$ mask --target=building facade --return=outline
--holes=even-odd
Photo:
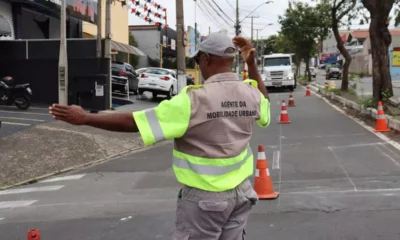
[[[186,33],[185,31],[186,45],[185,52],[187,57],[188,57],[195,53],[197,48],[196,45],[196,36],[198,45],[201,41],[201,35],[199,31],[197,31],[197,36],[196,33],[195,28],[191,27],[193,26],[188,26],[187,29]]]
[[[111,28],[112,40],[121,43],[125,44],[129,44],[129,31],[127,30],[129,25],[129,9],[127,5],[123,5],[119,2],[116,1],[115,3],[111,4]],[[97,26],[94,22],[85,21],[82,26],[83,38],[95,38],[97,35]],[[105,36],[105,7],[102,7],[102,16],[104,16],[102,19],[102,38],[106,37]],[[107,0],[103,0],[103,6],[105,6],[105,1]],[[97,6],[97,0],[92,0],[95,1]]]
[[[176,57],[176,44],[177,34],[175,30],[170,28],[166,29],[159,29],[159,27],[152,25],[130,25],[129,30],[135,38],[138,44],[138,48],[142,50],[147,56],[141,56],[139,59],[139,63],[137,68],[149,67],[149,57],[151,61],[152,60],[160,61],[161,57],[171,59],[172,62]]]

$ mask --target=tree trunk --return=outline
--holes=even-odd
[[[363,0],[363,5],[370,11],[371,21],[369,30],[371,43],[371,50],[373,65],[373,95],[375,99],[379,101],[386,100],[392,96],[393,96],[393,92],[390,72],[389,67],[389,58],[388,47],[390,46],[392,39],[386,23],[394,2],[393,0],[382,0],[378,1],[372,0]]]
[[[385,24],[386,18],[382,18],[382,16],[375,16],[371,18],[370,30],[371,48],[373,67],[373,95],[376,100],[380,101],[384,98],[389,98],[393,96],[393,92],[390,72],[389,67],[389,57],[388,48],[391,43],[391,37],[389,32]]]
[[[306,64],[306,68],[305,75],[307,75],[308,79],[309,83],[310,82],[312,81],[311,74],[309,66],[310,64],[309,62],[310,58],[308,57],[305,58]]]
[[[348,91],[349,83],[349,68],[352,60],[351,56],[345,47],[339,32],[338,28],[339,28],[338,24],[338,20],[336,14],[337,14],[335,10],[333,8],[332,13],[332,30],[337,43],[337,47],[339,51],[345,59],[345,64],[344,62],[342,73],[342,77],[341,90],[344,91]]]

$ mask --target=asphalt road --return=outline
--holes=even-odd
[[[254,208],[247,227],[248,239],[322,239],[326,240],[349,239],[375,240],[380,239],[399,239],[398,217],[400,213],[400,151],[358,124],[335,110],[324,101],[315,96],[305,97],[303,88],[299,87],[294,94],[297,107],[288,109],[291,124],[281,125],[276,122],[281,110],[278,104],[281,100],[288,100],[288,92],[271,94],[272,114],[273,120],[270,127],[266,129],[256,128],[251,143],[254,152],[257,152],[257,144],[263,144],[266,148],[266,153],[270,166],[275,189],[281,193],[278,199],[270,201],[260,201]],[[133,239],[142,240],[169,239],[173,230],[177,193],[179,187],[171,170],[171,158],[172,142],[165,142],[148,150],[79,171],[67,176],[7,191],[0,192],[0,235],[2,240],[25,240],[28,229],[37,228],[41,231],[42,240],[73,240]]]
[[[39,124],[49,121],[52,121],[52,117],[48,113],[48,108],[44,107],[32,107],[27,110],[23,111],[24,110],[19,110],[14,106],[0,106],[0,119],[2,122],[0,130],[0,139],[7,136],[11,135],[15,133],[33,126]]]

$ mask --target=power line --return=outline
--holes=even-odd
[[[228,0],[225,0],[231,8],[235,11],[236,11],[236,10]]]
[[[208,5],[221,19],[229,26],[232,24],[230,23],[223,17],[221,15],[208,0],[205,0],[205,1]]]
[[[234,23],[234,21],[226,14],[214,0],[211,1],[216,5],[216,6],[228,19]]]
[[[215,26],[221,29],[222,29],[226,28],[215,19],[217,18],[213,18],[209,11],[204,10],[205,7],[199,4],[197,5],[200,9],[206,16],[210,21],[214,23]]]

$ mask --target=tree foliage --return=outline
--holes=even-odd
[[[343,25],[347,25],[352,22],[350,20],[355,17],[355,11],[357,3],[357,0],[322,0],[320,4],[325,4],[329,11],[331,23],[330,27],[336,40],[337,44],[337,48],[342,55],[345,59],[345,62],[343,66],[342,82],[341,86],[341,90],[346,91],[348,90],[349,82],[349,70],[352,59],[350,54],[345,47],[345,43],[342,39],[339,30]]]
[[[281,34],[285,40],[293,47],[294,53],[305,60],[306,64],[306,70],[308,74],[309,81],[311,81],[311,74],[309,68],[309,62],[312,56],[316,53],[317,47],[317,43],[322,41],[328,36],[330,23],[331,23],[329,15],[329,7],[325,4],[318,3],[315,7],[305,3],[298,2],[290,4],[284,15],[279,17],[279,22],[281,25]]]

